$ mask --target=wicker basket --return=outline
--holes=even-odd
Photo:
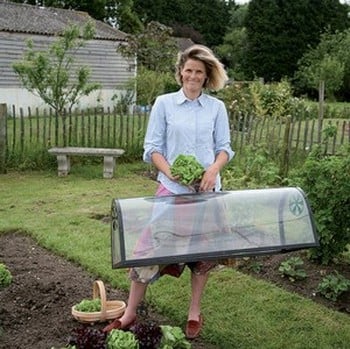
[[[75,304],[72,308],[72,314],[74,318],[80,322],[87,323],[103,322],[109,320],[118,318],[122,316],[124,312],[126,307],[126,303],[122,301],[116,300],[106,301],[106,293],[105,289],[104,284],[101,280],[95,280],[93,286],[93,299],[100,297],[101,301],[101,311],[97,312],[83,312],[75,310]]]

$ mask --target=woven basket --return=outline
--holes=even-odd
[[[121,317],[124,312],[126,307],[126,303],[122,301],[116,300],[106,301],[106,293],[105,289],[104,284],[101,280],[95,280],[93,286],[93,299],[100,297],[101,301],[101,311],[97,312],[83,312],[75,310],[75,304],[72,308],[72,314],[74,318],[80,322],[84,323],[88,323],[103,322],[111,319],[115,319]]]

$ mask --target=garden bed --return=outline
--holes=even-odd
[[[11,272],[13,279],[12,285],[0,291],[0,349],[49,349],[53,347],[60,349],[65,345],[73,329],[78,327],[83,326],[74,319],[71,313],[71,306],[80,302],[83,298],[92,298],[92,286],[95,278],[83,269],[38,246],[32,239],[21,234],[0,234],[0,262],[4,263]],[[177,326],[164,317],[143,305],[140,309],[140,317],[161,324]],[[127,294],[105,285],[108,299],[114,299],[127,300]],[[214,349],[217,347],[206,344],[199,338],[191,342],[193,349]],[[105,324],[95,324],[93,328],[102,328]]]
[[[82,299],[91,297],[91,286],[95,278],[79,267],[38,246],[32,239],[21,234],[10,234],[0,235],[0,261],[6,264],[13,275],[14,279],[10,287],[0,290],[0,349],[48,349],[54,346],[58,349],[64,345],[73,329],[82,325],[76,322],[71,314],[71,305],[77,303]],[[350,265],[341,265],[321,266],[308,261],[304,252],[294,252],[286,254],[259,257],[239,260],[234,267],[241,271],[276,284],[281,287],[304,296],[335,310],[350,314],[350,292],[345,293],[337,302],[330,301],[315,292],[318,284],[324,276],[336,270],[350,280]],[[303,268],[307,274],[306,280],[292,282],[286,278],[282,278],[278,270],[280,263],[292,256],[300,256],[304,262]],[[144,308],[139,312],[149,320],[162,324],[177,325],[170,324],[169,320],[149,309]],[[106,289],[109,299],[116,299],[127,300],[127,294],[118,290],[112,289],[106,285]],[[215,349],[215,346],[208,346],[199,338],[192,342],[192,349]],[[95,328],[102,328],[104,324],[95,324]]]

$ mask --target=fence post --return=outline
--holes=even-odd
[[[7,104],[0,104],[0,173],[2,174],[6,173],[6,163],[5,165],[6,157],[6,132],[7,132],[6,128],[7,108]]]
[[[317,132],[318,138],[317,138],[319,146],[321,144],[322,136],[322,127],[324,115],[324,101],[325,87],[325,83],[324,81],[320,81],[319,86],[319,106],[318,125],[318,134]]]
[[[285,126],[285,130],[284,134],[282,150],[280,166],[280,176],[283,178],[287,177],[289,169],[289,146],[290,148],[289,141],[290,136],[291,120],[291,116],[287,116]]]

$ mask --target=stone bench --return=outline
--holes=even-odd
[[[103,178],[112,178],[114,173],[116,158],[124,154],[125,151],[123,149],[103,148],[97,148],[75,147],[55,147],[48,150],[51,155],[56,155],[58,164],[58,176],[67,176],[70,171],[70,156],[104,156]]]

